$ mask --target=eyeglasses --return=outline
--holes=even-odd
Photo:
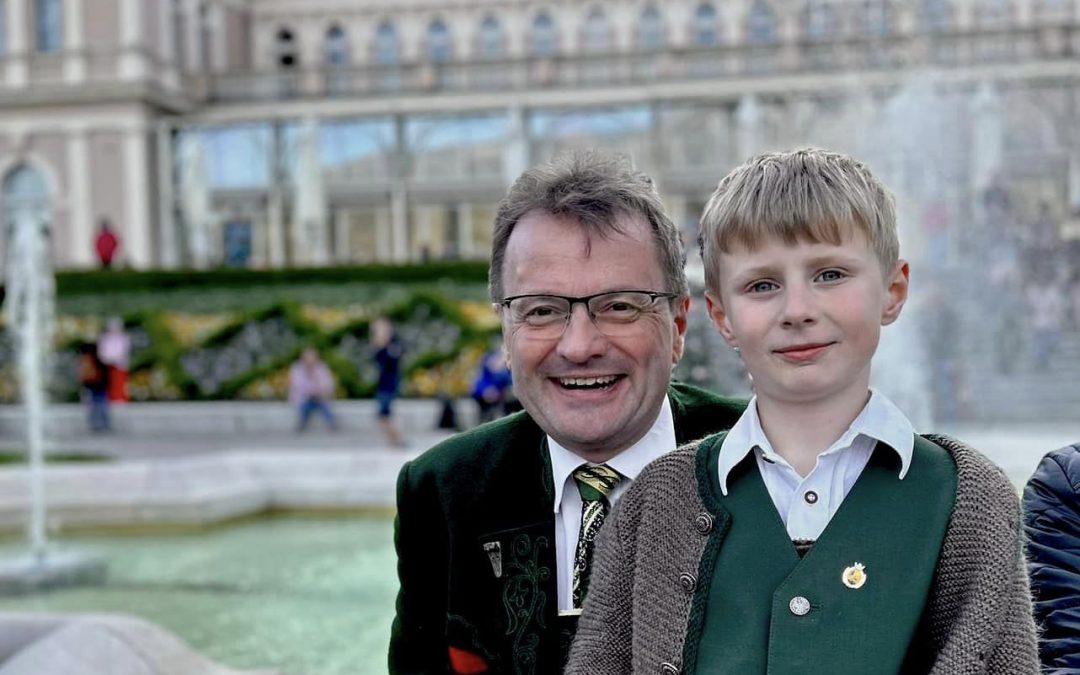
[[[672,293],[637,290],[620,290],[579,297],[539,294],[520,295],[503,299],[499,304],[509,311],[510,321],[524,331],[527,336],[538,339],[554,339],[561,336],[569,324],[574,304],[584,304],[591,319],[599,331],[609,337],[619,337],[633,334],[636,330],[635,323],[643,313],[652,311],[658,300],[678,298],[677,294]]]

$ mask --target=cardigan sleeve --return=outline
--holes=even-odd
[[[633,505],[632,489],[617,503],[598,536],[589,588],[575,638],[570,653],[565,675],[625,675],[631,672],[632,636],[632,590],[634,586],[634,557],[636,526],[632,517]]]

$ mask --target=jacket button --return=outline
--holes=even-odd
[[[683,573],[679,578],[679,584],[683,591],[687,593],[693,593],[696,588],[697,579],[691,574]]]
[[[801,617],[807,615],[811,610],[811,605],[808,599],[802,596],[794,596],[789,603],[789,609],[793,615]]]
[[[713,530],[714,522],[712,515],[706,512],[702,512],[697,515],[695,519],[695,527],[700,534],[705,535]]]
[[[679,669],[675,665],[665,662],[660,665],[663,675],[679,675]]]

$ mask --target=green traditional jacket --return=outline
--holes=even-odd
[[[518,413],[450,438],[404,466],[398,478],[395,535],[400,585],[389,650],[390,673],[466,673],[548,674],[560,672],[576,623],[564,623],[558,616],[553,479],[544,433],[527,413]],[[744,411],[745,401],[723,398],[685,384],[672,384],[669,393],[678,445],[730,427]]]

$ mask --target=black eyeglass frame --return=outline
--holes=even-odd
[[[516,300],[530,298],[553,298],[567,301],[569,305],[566,322],[569,322],[575,304],[583,304],[591,319],[595,319],[595,315],[589,309],[589,303],[592,299],[608,295],[616,295],[622,293],[633,293],[645,295],[650,298],[650,306],[654,305],[658,299],[666,299],[671,300],[680,297],[678,293],[651,291],[636,289],[621,289],[617,290],[606,291],[585,296],[566,296],[549,293],[523,294],[504,298],[498,304],[503,307],[509,309],[510,303]]]

